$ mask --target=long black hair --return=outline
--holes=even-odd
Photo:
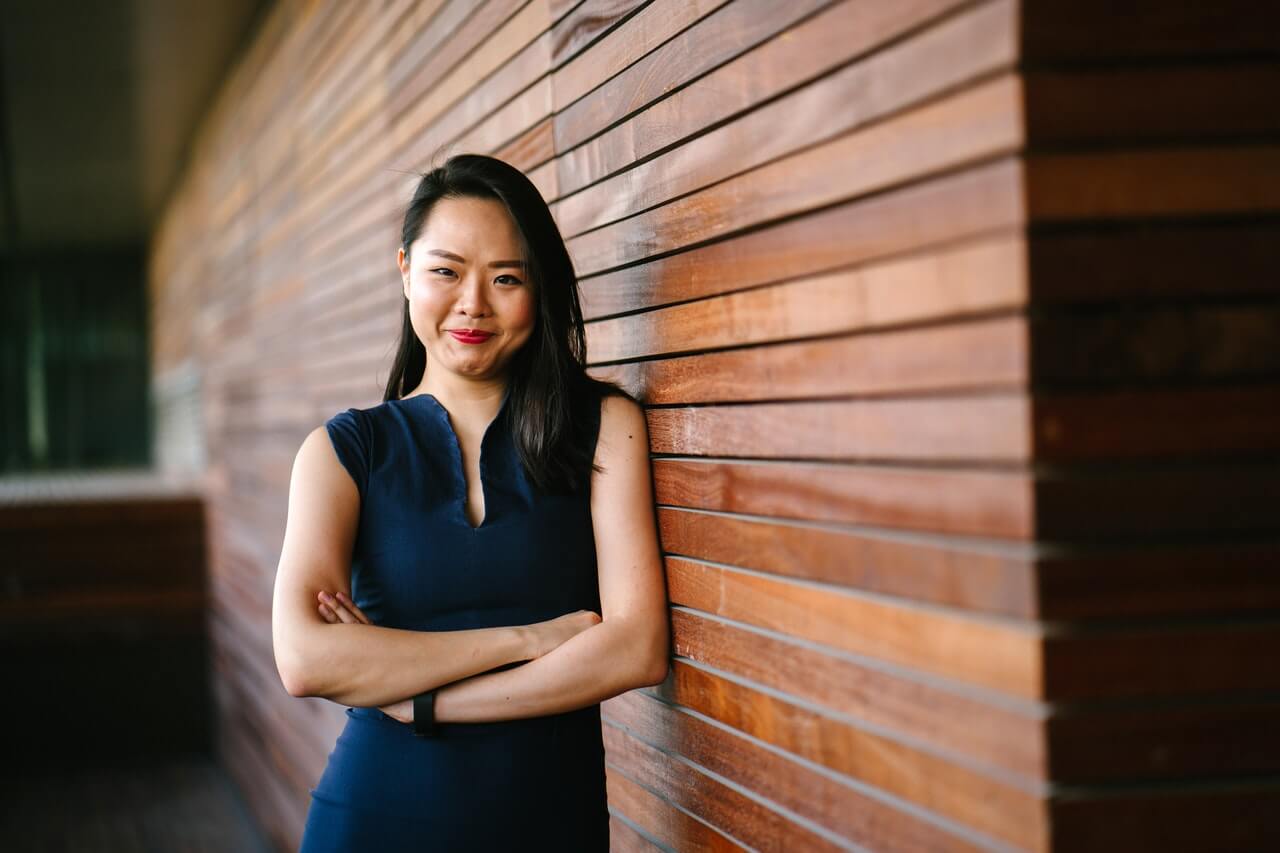
[[[403,217],[402,245],[407,257],[436,202],[443,198],[482,198],[502,201],[515,222],[523,247],[528,276],[537,294],[538,306],[534,332],[512,360],[508,376],[508,399],[504,407],[525,472],[537,487],[548,492],[577,491],[593,470],[599,470],[590,456],[601,399],[609,393],[631,396],[616,384],[592,378],[586,371],[586,342],[576,274],[562,237],[547,204],[533,183],[518,169],[502,160],[478,154],[460,154],[449,158],[443,165],[422,174]],[[411,325],[409,302],[404,300],[400,337],[382,400],[399,399],[420,384],[426,367],[426,351]]]

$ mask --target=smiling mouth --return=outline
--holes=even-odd
[[[457,340],[464,343],[479,343],[484,342],[494,336],[495,333],[476,330],[451,329],[447,331]]]

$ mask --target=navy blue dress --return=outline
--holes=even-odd
[[[546,494],[529,483],[518,458],[507,415],[507,397],[483,435],[479,466],[486,510],[480,525],[473,528],[466,516],[466,485],[461,451],[447,411],[434,396],[424,394],[336,414],[325,425],[337,455],[357,485],[362,503],[351,568],[353,599],[375,625],[414,630],[443,631],[530,624],[580,609],[600,610],[595,547],[587,488],[576,494]],[[482,723],[441,723],[436,737],[425,738],[375,708],[347,708],[346,722],[311,797],[301,851],[470,851],[531,850],[608,851],[609,835],[599,704],[573,711],[541,717]],[[599,402],[582,410],[598,438]]]

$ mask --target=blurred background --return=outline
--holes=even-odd
[[[615,850],[1257,851],[1280,845],[1280,10],[1247,0],[369,0],[7,2],[0,9],[0,651],[13,698],[3,706],[0,838],[13,850],[291,850],[299,843],[309,796],[344,720],[341,705],[286,694],[271,655],[270,605],[294,455],[305,434],[336,412],[380,402],[399,320],[398,226],[417,173],[462,150],[495,154],[524,169],[551,205],[579,273],[592,372],[621,381],[645,404],[674,638],[670,678],[602,704]]]

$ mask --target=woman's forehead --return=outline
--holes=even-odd
[[[416,242],[427,249],[443,250],[473,260],[468,253],[487,256],[520,257],[522,253],[518,230],[504,204],[496,199],[446,198],[438,201],[431,210]]]

